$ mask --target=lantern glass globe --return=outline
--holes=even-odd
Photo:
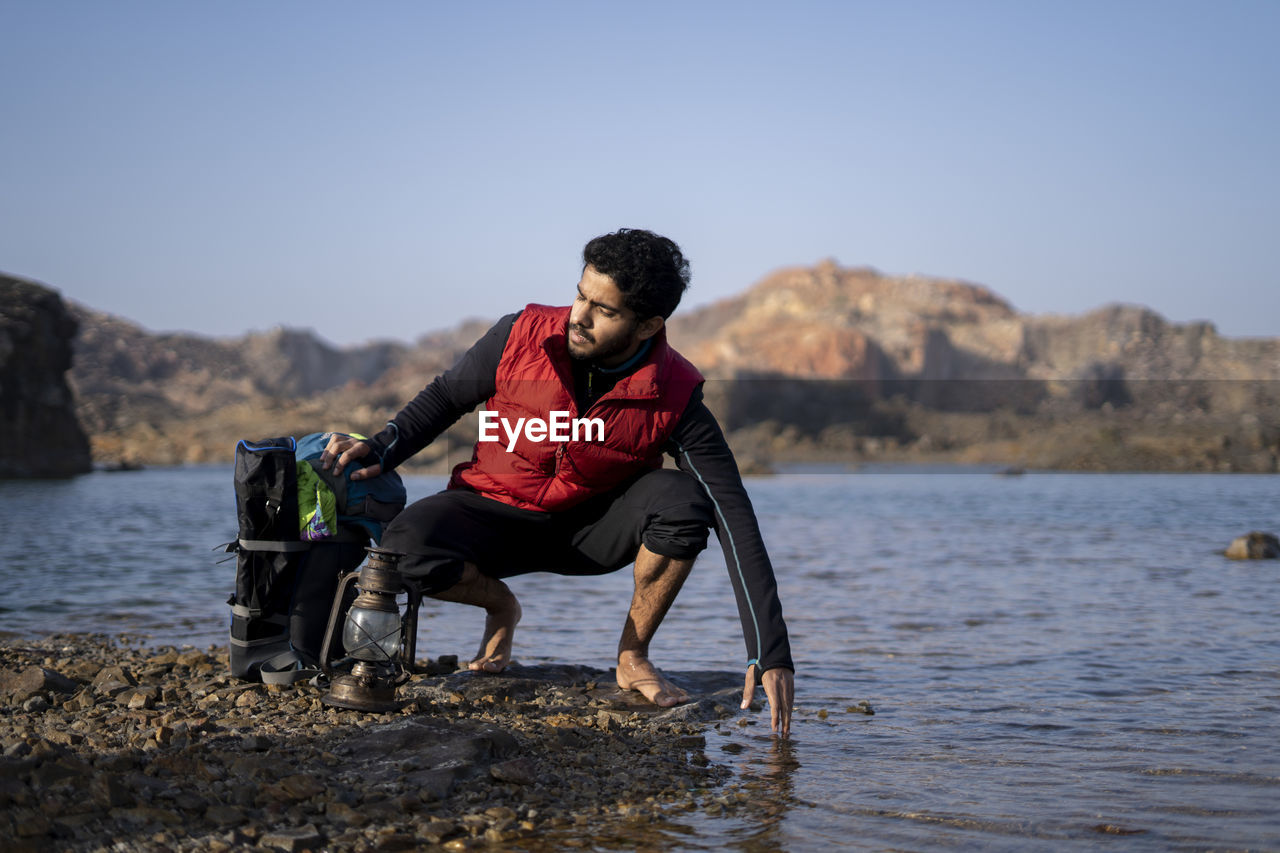
[[[401,625],[398,611],[389,611],[353,606],[348,613],[343,632],[343,643],[348,655],[357,659],[377,663],[389,663],[399,654]]]

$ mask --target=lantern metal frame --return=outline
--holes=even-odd
[[[321,697],[323,702],[332,707],[375,713],[397,710],[401,705],[396,699],[396,691],[415,671],[418,612],[422,596],[419,586],[403,577],[396,565],[402,555],[376,547],[367,547],[368,559],[364,566],[343,576],[340,580],[331,610],[321,654],[321,668],[330,681],[330,691]],[[388,599],[391,607],[400,613],[397,597],[402,591],[407,597],[407,608],[400,618],[399,653],[384,663],[356,659],[349,672],[340,672],[336,667],[350,659],[350,654],[336,661],[332,659],[335,637],[340,637],[350,608],[373,605],[371,609],[383,609]],[[345,603],[353,583],[360,592],[349,606]]]

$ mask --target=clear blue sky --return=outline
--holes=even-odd
[[[1211,319],[1227,335],[1280,335],[1280,4],[1277,0],[782,2],[132,2],[0,0],[0,270],[45,281],[72,299],[158,329],[229,335],[282,324],[313,329],[337,344],[382,337],[407,340],[473,316],[492,318],[531,301],[565,303],[571,295],[585,239],[621,226],[647,227],[674,237],[692,258],[694,277],[686,308],[739,292],[776,268],[833,257],[843,264],[959,278],[987,285],[1025,312],[1079,313],[1114,300],[1147,304],[1174,320]]]

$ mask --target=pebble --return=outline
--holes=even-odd
[[[22,706],[23,711],[29,713],[36,713],[44,711],[51,707],[49,701],[42,695],[36,695],[24,702]]]
[[[345,825],[358,827],[363,826],[369,822],[370,818],[358,809],[341,802],[328,803],[325,809],[325,814],[328,819],[333,820]]]
[[[259,839],[259,845],[266,848],[290,852],[317,848],[322,842],[322,838],[316,826],[312,824],[307,824],[301,827],[272,830],[262,835]]]
[[[490,765],[490,774],[497,781],[521,785],[531,785],[537,781],[536,768],[533,762],[526,758],[516,758]]]

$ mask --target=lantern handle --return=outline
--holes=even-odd
[[[419,583],[402,576],[401,587],[407,597],[406,610],[401,621],[401,633],[403,640],[400,651],[401,661],[401,672],[396,683],[398,686],[408,681],[415,672],[416,645],[418,622],[418,613],[423,596]]]
[[[358,579],[360,573],[358,569],[346,574],[340,579],[331,609],[321,653],[321,666],[324,673],[327,677],[332,677],[330,650],[337,626],[345,616],[343,604],[346,598],[347,589]]]

